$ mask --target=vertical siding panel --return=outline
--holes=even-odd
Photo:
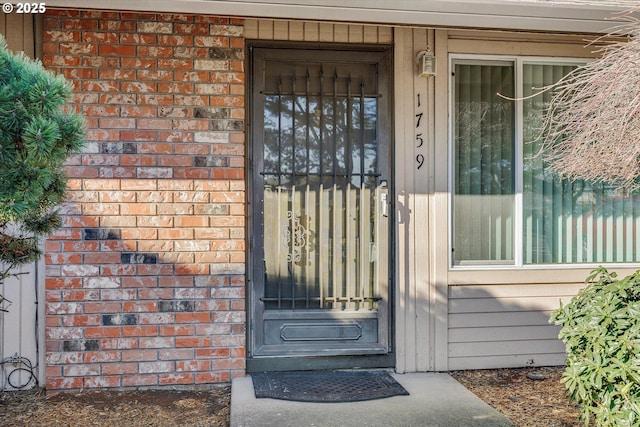
[[[36,267],[33,263],[16,270],[21,273],[26,273],[14,278],[7,279],[1,289],[2,295],[12,303],[3,305],[9,310],[2,314],[1,346],[0,361],[8,357],[15,356],[26,358],[35,366],[38,362],[36,348],[36,284]],[[28,381],[28,376],[22,373],[11,377],[17,387]],[[13,370],[12,365],[8,365],[6,374]]]
[[[320,23],[319,26],[319,41],[324,42],[333,42],[334,40],[334,25],[329,23]]]
[[[274,21],[266,20],[260,20],[258,23],[258,38],[263,39],[272,40],[274,37]]]
[[[368,25],[363,27],[363,39],[364,43],[378,43],[378,32],[377,27]]]
[[[305,22],[304,25],[304,40],[312,42],[319,41],[319,32],[318,23],[314,22]]]
[[[363,26],[361,25],[349,25],[349,42],[352,43],[362,43],[364,39],[363,34]]]
[[[304,23],[297,21],[289,21],[289,40],[294,41],[304,41]]]
[[[412,85],[407,85],[406,81],[409,76],[406,71],[411,69],[412,45],[412,34],[410,29],[404,28],[396,28],[395,33],[394,58],[394,83],[395,109],[394,113],[396,118],[395,133],[396,146],[395,151],[395,176],[396,200],[400,211],[395,251],[397,258],[396,278],[395,282],[396,292],[396,320],[395,324],[396,332],[396,369],[399,373],[410,372],[416,369],[413,356],[415,353],[414,336],[415,315],[411,301],[411,293],[409,288],[411,280],[410,263],[413,251],[409,235],[409,223],[406,219],[409,212],[410,195],[412,190],[412,181],[404,172],[412,160],[413,105]]]
[[[432,325],[434,332],[431,346],[434,352],[434,369],[440,371],[448,370],[448,354],[447,350],[448,340],[448,307],[447,303],[448,291],[449,254],[447,250],[441,250],[443,246],[448,248],[449,235],[448,162],[448,143],[436,143],[433,148],[434,158],[434,183],[432,200],[433,208],[430,212],[430,228],[432,235],[430,242],[430,246],[432,269],[432,308],[433,312]],[[434,36],[434,51],[437,58],[437,74],[434,80],[434,141],[444,142],[448,141],[448,66],[447,59],[449,50],[448,41],[448,32],[441,30],[436,30]]]
[[[285,21],[275,21],[274,24],[274,39],[279,40],[288,40],[289,38],[289,22]]]
[[[256,39],[259,37],[258,28],[259,23],[257,20],[251,19],[247,19],[244,23],[244,34],[247,39]]]
[[[250,39],[303,41],[314,42],[319,42],[387,44],[393,44],[393,29],[389,27],[380,27],[372,25],[353,25],[349,24],[305,21],[267,20],[254,20],[250,19],[245,21],[245,38]]]
[[[418,170],[415,164],[405,169],[411,170],[414,175],[414,205],[411,209],[414,213],[412,222],[414,247],[413,274],[412,281],[414,285],[415,322],[416,370],[421,371],[432,369],[431,328],[431,305],[429,247],[430,235],[429,220],[430,178],[434,167],[433,156],[430,150],[434,146],[431,133],[433,126],[433,99],[434,79],[417,76],[415,61],[409,67],[408,72],[412,74],[414,90],[413,99],[414,119],[419,112],[423,114],[420,128],[413,127],[417,133],[421,133],[424,140],[421,148],[417,149],[417,137],[413,135],[413,159],[419,154],[424,156],[424,166]],[[433,31],[425,29],[414,29],[413,34],[413,55],[415,59],[415,52],[421,50],[430,45],[429,36]],[[420,107],[417,106],[417,93],[420,94]]]
[[[34,26],[34,20],[35,16],[26,14],[23,17],[23,45],[22,50],[30,57],[34,59],[35,55]]]
[[[0,34],[5,35],[6,35],[6,23],[8,15],[3,13],[4,14],[0,15]]]
[[[394,35],[393,28],[391,27],[387,27],[382,26],[378,27],[378,43],[385,44],[392,44],[394,39]]]
[[[418,77],[415,64],[416,51],[424,50],[429,42],[433,43],[433,30],[396,28],[394,36],[395,42],[395,69],[396,129],[396,173],[395,177],[399,218],[396,252],[397,268],[396,285],[398,300],[396,307],[397,364],[402,372],[434,370],[433,329],[433,319],[432,310],[434,306],[432,283],[429,225],[431,196],[431,176],[434,165],[433,140],[434,83],[432,79]],[[417,170],[416,157],[419,153],[425,157],[424,165]],[[424,141],[421,147],[417,147],[417,136],[419,132]],[[422,114],[419,128],[417,124],[417,114]]]
[[[348,25],[344,24],[334,24],[334,41],[337,42],[341,42],[345,43],[349,41],[349,29]]]
[[[15,14],[4,14],[6,18],[6,26],[4,34],[8,45],[11,50],[16,51],[21,51],[24,49],[23,34],[23,15]]]

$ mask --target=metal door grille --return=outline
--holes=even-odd
[[[267,310],[323,309],[328,310],[374,310],[379,299],[378,252],[386,234],[385,206],[386,187],[380,184],[377,125],[379,100],[376,64],[357,64],[266,61],[264,80],[263,172],[264,292],[261,298]]]

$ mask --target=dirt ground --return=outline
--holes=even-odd
[[[0,426],[23,427],[102,427],[117,427],[228,426],[230,417],[230,387],[217,387],[210,391],[185,391],[167,390],[118,392],[114,391],[88,391],[77,393],[62,393],[47,395],[43,391],[8,392],[0,393]],[[578,420],[579,412],[565,397],[563,386],[559,382],[562,372],[561,368],[526,368],[473,371],[454,371],[451,375],[485,401],[505,415],[518,427],[571,427],[584,425]],[[529,373],[543,374],[544,380],[534,380],[527,377]]]

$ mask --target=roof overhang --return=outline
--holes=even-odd
[[[389,25],[400,25],[442,27],[459,27],[589,33],[605,33],[615,26],[614,16],[627,10],[626,1],[596,1],[574,0],[575,2],[542,0],[493,0],[483,1],[459,0],[292,0],[108,0],[47,0],[47,7],[83,9],[208,14],[253,18],[290,19],[367,23]]]

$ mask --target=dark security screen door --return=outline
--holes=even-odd
[[[250,356],[335,355],[383,354],[389,352],[389,188],[388,111],[389,107],[387,57],[386,52],[365,52],[253,48],[252,79],[252,210],[251,335]]]

